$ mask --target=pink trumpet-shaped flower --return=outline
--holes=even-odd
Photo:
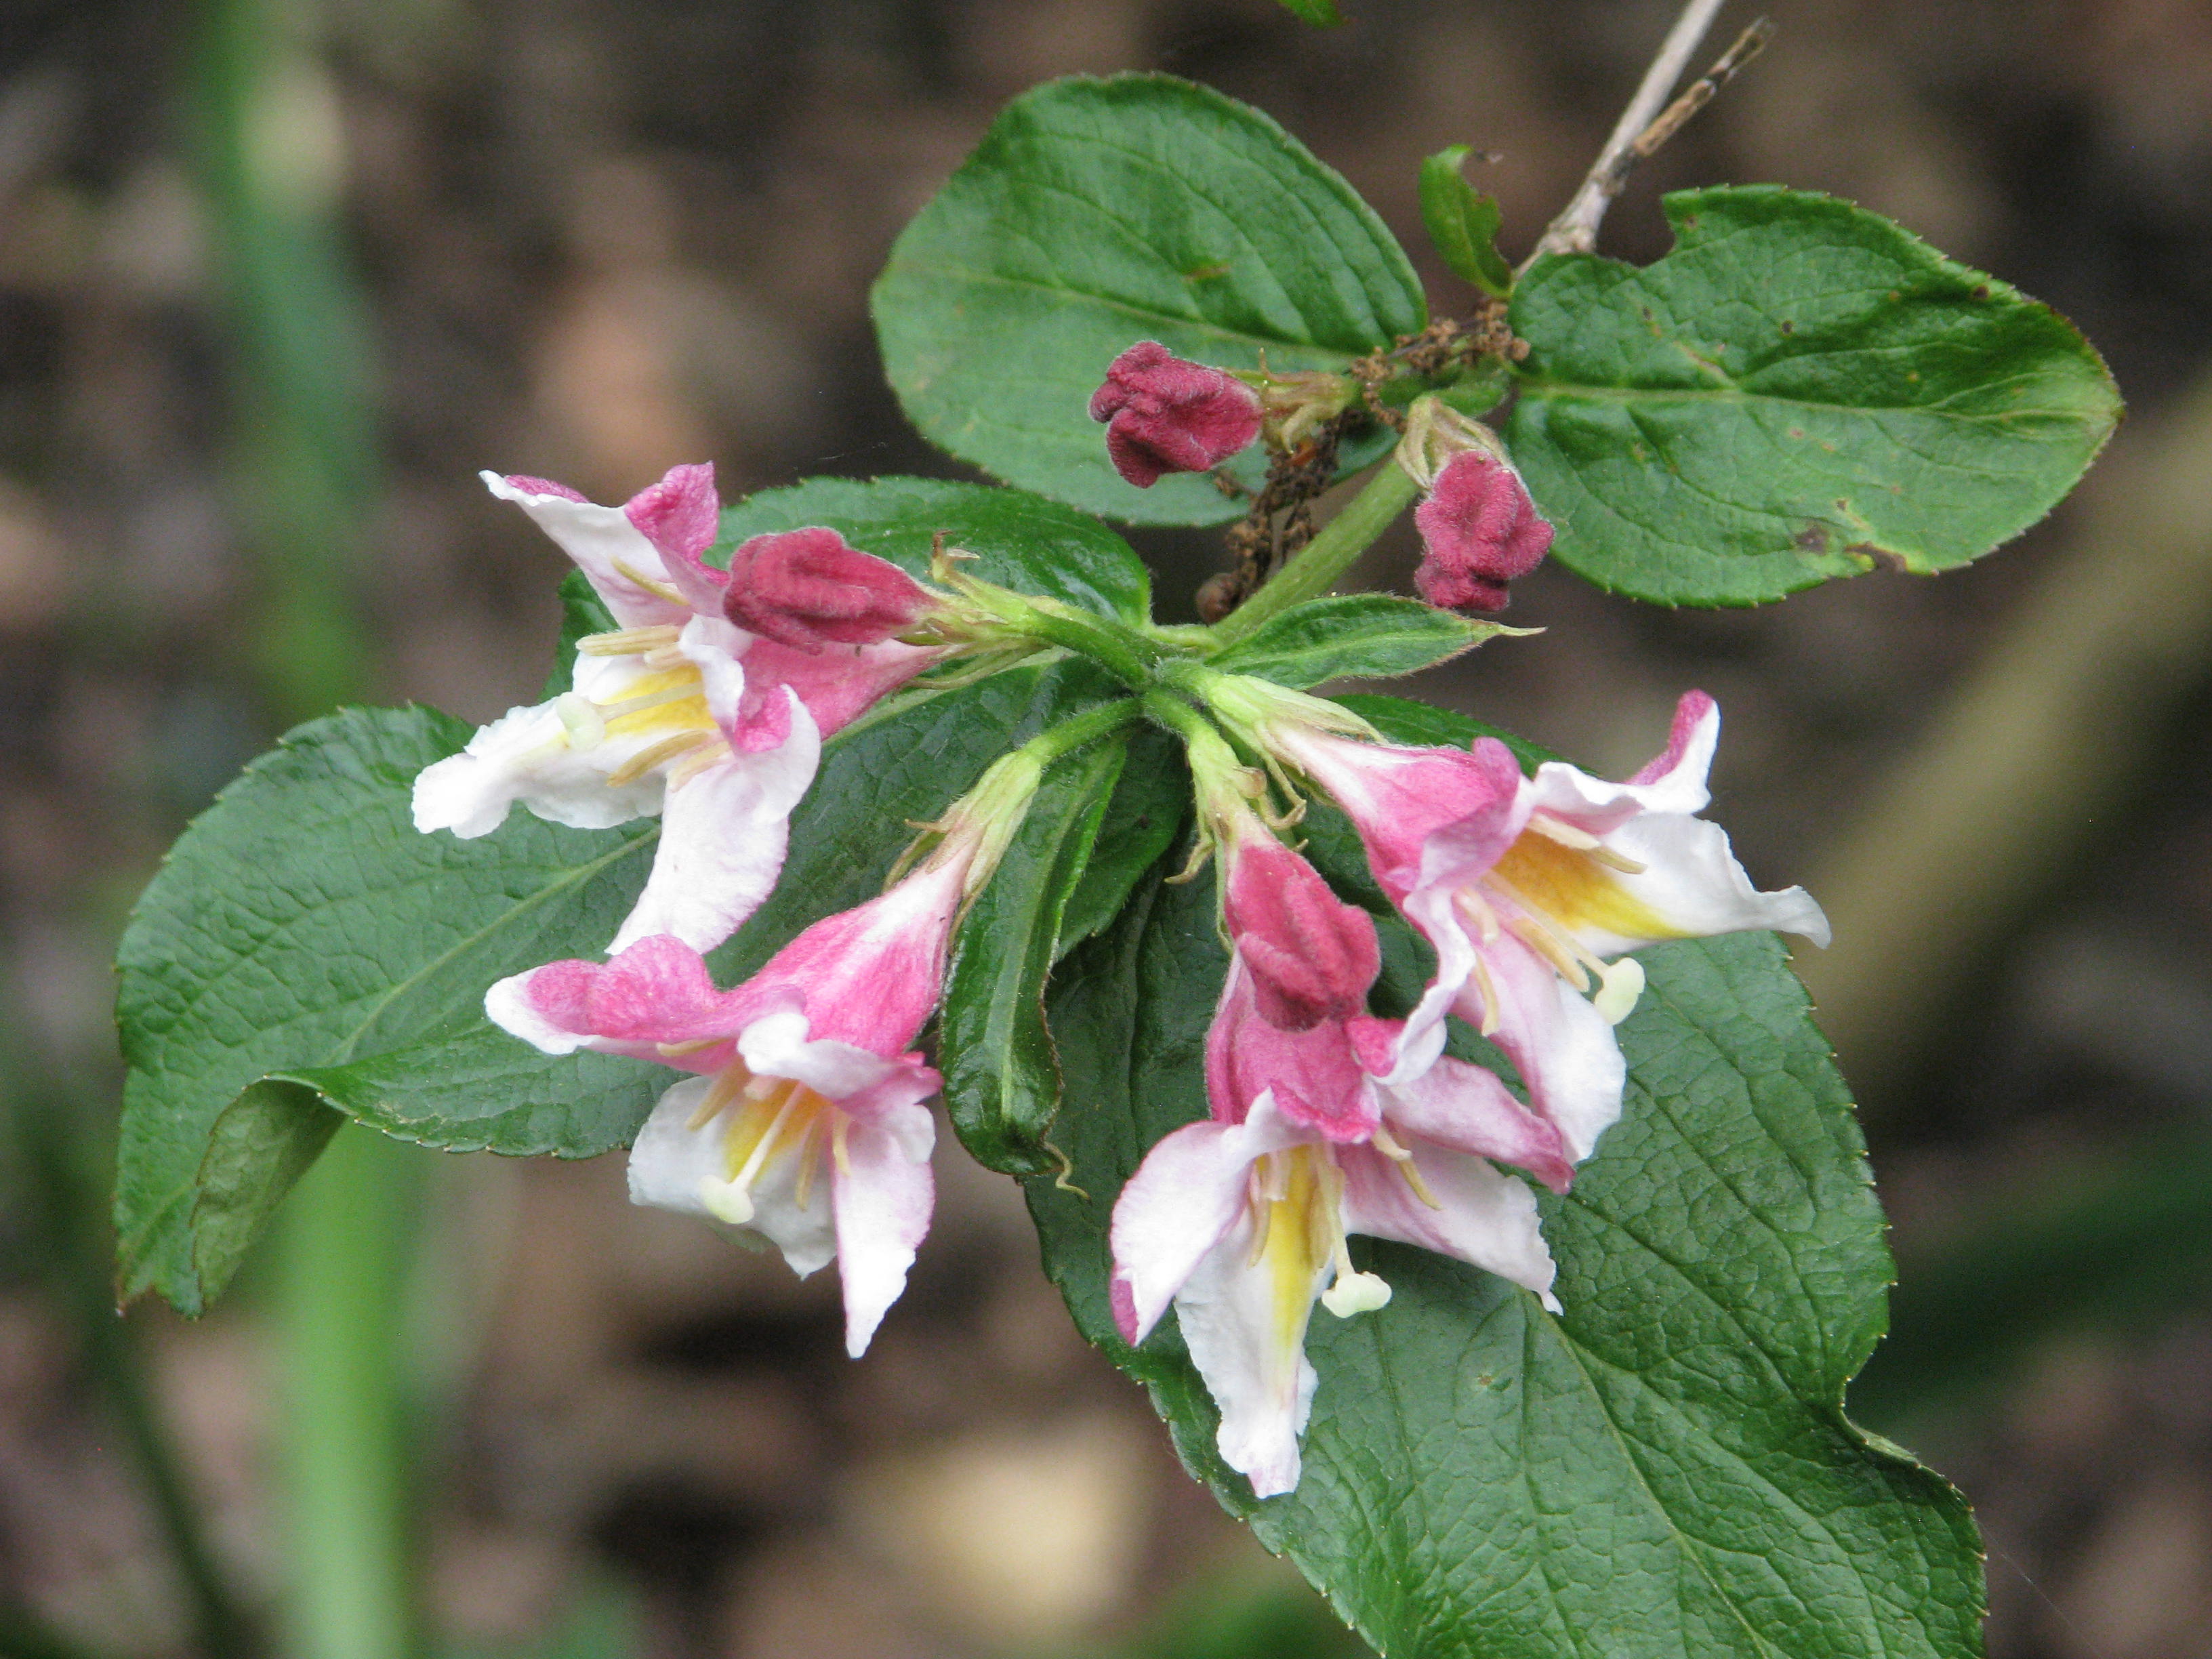
[[[1540,515],[1518,472],[1506,462],[1480,450],[1468,450],[1453,456],[1437,475],[1429,495],[1413,512],[1424,545],[1424,556],[1415,574],[1416,591],[1425,601],[1437,607],[1495,612],[1509,603],[1507,583],[1534,569],[1553,544],[1553,527]]]
[[[1520,1105],[1488,1071],[1445,1058],[1401,1085],[1381,1079],[1399,1048],[1397,1024],[1358,1015],[1287,1033],[1265,1018],[1252,974],[1241,953],[1232,958],[1207,1048],[1211,1118],[1164,1136],[1124,1188],[1111,1220],[1114,1310],[1125,1339],[1139,1343],[1173,1303],[1186,1345],[1221,1411],[1218,1449],[1262,1498],[1293,1489],[1300,1476],[1299,1444],[1316,1381],[1303,1345],[1315,1301],[1343,1318],[1383,1305],[1389,1285],[1352,1265],[1346,1239],[1354,1233],[1419,1245],[1496,1273],[1551,1301],[1553,1270],[1530,1190],[1493,1167],[1492,1158],[1520,1164],[1562,1189],[1572,1173],[1556,1130]]]
[[[1252,444],[1260,435],[1262,416],[1261,399],[1250,387],[1225,371],[1176,357],[1158,342],[1143,341],[1121,353],[1109,367],[1106,380],[1090,401],[1091,418],[1106,424],[1109,456],[1123,478],[1139,488],[1148,488],[1167,473],[1206,471]]]
[[[486,998],[493,1021],[550,1054],[587,1048],[650,1059],[698,1074],[663,1094],[632,1148],[629,1178],[633,1201],[712,1217],[766,1236],[802,1277],[836,1258],[842,1281],[848,1352],[857,1358],[902,1289],[932,1214],[933,1122],[925,1103],[941,1079],[911,1048],[939,999],[950,933],[977,848],[974,838],[950,838],[935,858],[874,901],[815,922],[736,990],[717,993],[696,951],[665,935],[639,941],[606,963],[562,961],[498,982]]]
[[[1446,1014],[1455,1014],[1494,1040],[1519,1069],[1534,1109],[1560,1131],[1572,1161],[1584,1159],[1620,1111],[1626,1068],[1612,1028],[1632,1009],[1644,983],[1642,967],[1628,952],[1660,941],[1759,928],[1792,932],[1826,944],[1828,927],[1818,906],[1800,887],[1768,894],[1755,890],[1720,827],[1695,816],[1710,800],[1705,781],[1718,734],[1718,711],[1709,696],[1695,691],[1680,699],[1668,750],[1624,784],[1601,781],[1563,763],[1547,762],[1526,778],[1502,743],[1481,738],[1466,751],[1360,742],[1291,718],[1265,720],[1262,742],[1333,796],[1359,830],[1378,884],[1437,951],[1437,972],[1401,1034],[1393,1078],[1417,1077],[1443,1048]]]
[[[743,630],[726,618],[731,577],[703,562],[720,518],[711,465],[678,466],[619,509],[592,504],[568,488],[538,479],[483,475],[494,495],[519,503],[570,555],[621,628],[580,641],[570,690],[541,705],[516,708],[477,732],[463,752],[426,768],[415,784],[416,827],[471,838],[495,830],[516,800],[553,823],[597,830],[659,812],[664,822],[652,874],[611,948],[667,933],[702,951],[724,940],[772,890],[785,857],[789,816],[814,777],[821,740],[935,660],[937,653],[891,642],[805,651]]]

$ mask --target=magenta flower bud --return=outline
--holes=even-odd
[[[1415,522],[1424,541],[1424,556],[1415,575],[1415,587],[1425,602],[1440,608],[1497,612],[1508,604],[1508,582],[1531,571],[1546,556],[1553,538],[1553,527],[1540,515],[1520,476],[1510,465],[1477,449],[1455,454],[1438,473],[1430,495],[1415,511]]]
[[[927,592],[890,562],[853,548],[833,529],[811,527],[754,537],[738,547],[732,560],[724,612],[735,625],[786,646],[817,653],[831,646],[870,646],[885,641],[911,628],[930,603]]]
[[[1260,436],[1262,413],[1261,400],[1254,390],[1223,370],[1176,357],[1158,342],[1145,341],[1121,353],[1109,368],[1106,380],[1090,402],[1091,416],[1106,424],[1109,456],[1123,478],[1139,488],[1148,488],[1167,473],[1206,471],[1249,446]]]
[[[1374,922],[1363,909],[1339,900],[1311,864],[1269,834],[1240,837],[1234,851],[1224,907],[1225,923],[1252,975],[1259,1012],[1265,1020],[1285,1031],[1306,1031],[1327,1021],[1346,1020],[1364,1012],[1367,992],[1379,972],[1379,950]]]

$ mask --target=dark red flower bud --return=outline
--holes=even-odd
[[[1252,836],[1236,845],[1224,907],[1226,925],[1252,975],[1260,1013],[1271,1024],[1288,1031],[1309,1030],[1326,1021],[1347,1019],[1364,1012],[1367,992],[1379,972],[1379,949],[1374,921],[1363,909],[1339,900],[1311,864],[1271,836]]]
[[[878,643],[909,629],[931,604],[927,592],[896,566],[852,547],[833,529],[811,527],[754,537],[738,547],[732,559],[724,612],[739,628],[802,651],[818,652],[834,645],[863,646]]]
[[[1508,604],[1507,582],[1532,570],[1547,555],[1553,537],[1553,526],[1539,514],[1517,471],[1492,456],[1472,449],[1454,456],[1437,475],[1430,495],[1414,512],[1425,550],[1415,576],[1416,590],[1425,602],[1441,608],[1497,611]]]
[[[1121,476],[1133,485],[1147,489],[1166,473],[1206,471],[1255,442],[1261,429],[1261,402],[1253,389],[1224,371],[1174,356],[1163,344],[1147,340],[1127,349],[1109,365],[1105,382],[1090,401],[1091,417],[1106,424],[1109,456]]]

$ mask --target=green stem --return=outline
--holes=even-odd
[[[287,1397],[286,1461],[290,1503],[285,1556],[291,1580],[289,1651],[300,1659],[403,1659],[418,1650],[408,1511],[408,1461],[401,1375],[404,1297],[416,1183],[409,1149],[359,1126],[343,1127],[290,1199],[283,1224],[279,1310]]]
[[[1418,493],[1418,485],[1395,462],[1386,462],[1344,508],[1261,589],[1213,629],[1215,638],[1224,646],[1248,636],[1273,617],[1293,605],[1327,593],[1355,561],[1411,503]]]
[[[1033,636],[1092,659],[1133,689],[1141,690],[1152,681],[1153,668],[1164,654],[1156,642],[1103,617],[1035,600],[1018,625]]]
[[[1029,755],[1045,766],[1144,718],[1146,704],[1135,698],[1126,698],[1102,704],[1054,725],[1022,745],[1022,752]]]

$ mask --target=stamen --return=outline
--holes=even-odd
[[[576,647],[580,655],[612,656],[632,654],[676,643],[681,631],[673,625],[658,624],[587,635],[579,639]]]
[[[688,605],[681,593],[664,580],[646,575],[617,556],[610,561],[617,573],[641,590],[678,605]]]
[[[1536,813],[1528,821],[1527,829],[1559,844],[1584,854],[1596,861],[1622,873],[1635,874],[1644,873],[1650,866],[1613,849],[1593,834],[1543,813]]]
[[[1478,929],[1484,943],[1494,942],[1499,933],[1501,925],[1496,912],[1476,887],[1469,886],[1458,889],[1454,896],[1455,903],[1467,920]]]
[[[667,779],[668,787],[673,788],[689,781],[692,778],[729,758],[732,752],[726,741],[709,740],[671,770]]]
[[[729,1040],[720,1036],[710,1036],[677,1042],[665,1042],[656,1044],[657,1052],[664,1058],[677,1059],[703,1051]]]
[[[1418,1199],[1429,1208],[1440,1211],[1443,1207],[1426,1184],[1413,1160],[1413,1154],[1393,1137],[1385,1127],[1378,1126],[1370,1140],[1375,1149],[1391,1159]]]
[[[696,732],[685,732],[663,739],[643,750],[609,774],[605,781],[608,787],[617,787],[633,781],[662,763],[688,754],[703,744],[713,740]]]
[[[1589,993],[1591,981],[1587,969],[1550,930],[1526,917],[1516,917],[1507,924],[1508,930],[1546,958],[1578,992]]]
[[[831,1151],[834,1167],[840,1176],[849,1175],[851,1170],[848,1147],[848,1138],[852,1120],[842,1111],[832,1110]]]
[[[1494,1036],[1502,1024],[1502,1011],[1500,999],[1485,957],[1478,951],[1473,957],[1472,974],[1483,1005],[1482,1018],[1479,1026],[1479,1034],[1486,1039]]]
[[[1392,1293],[1389,1283],[1373,1273],[1340,1272],[1332,1285],[1322,1294],[1322,1303],[1332,1314],[1343,1319],[1381,1309],[1389,1302]]]
[[[568,734],[569,748],[580,751],[588,750],[599,745],[606,735],[605,723],[598,707],[589,700],[572,691],[563,694],[555,701],[556,712]]]
[[[597,706],[599,712],[610,720],[671,703],[700,697],[701,692],[698,684],[688,683],[659,691]]]
[[[819,1154],[818,1117],[818,1115],[805,1127],[796,1154],[800,1160],[793,1195],[794,1205],[802,1212],[809,1207]]]
[[[641,659],[643,665],[649,669],[669,669],[690,665],[691,660],[678,646],[672,644],[654,647],[646,652]]]
[[[730,1180],[732,1185],[749,1188],[772,1151],[785,1125],[807,1091],[796,1084],[792,1084],[779,1104],[774,1116],[753,1144],[740,1166],[732,1171]]]
[[[717,1073],[700,1104],[686,1125],[687,1132],[696,1132],[703,1127],[749,1087],[751,1075],[741,1062],[736,1062]]]

